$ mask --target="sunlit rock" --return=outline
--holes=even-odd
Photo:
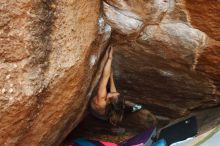
[[[197,53],[202,52],[202,50],[207,42],[207,38],[206,34],[183,23],[162,23],[159,25],[151,25],[147,26],[141,34],[139,40],[140,43],[148,45],[149,44],[154,44],[155,46],[159,44],[163,45],[163,47],[167,47],[171,50],[169,52],[157,50],[152,50],[152,51],[155,55],[159,55],[165,59],[175,59],[173,60],[180,58],[188,62],[188,64],[193,66],[194,63],[196,63],[197,55]],[[175,54],[177,55],[172,55]]]
[[[80,122],[93,88],[94,88],[101,74],[100,64],[106,61],[101,61],[102,57],[111,34],[111,28],[102,18],[100,11],[100,0],[87,1],[81,0],[69,0],[53,2],[51,1],[10,1],[2,0],[0,3],[0,84],[0,146],[27,145],[59,145],[71,130]],[[100,19],[103,20],[100,25]]]
[[[126,34],[128,35],[137,32],[143,27],[143,23],[140,19],[138,15],[129,11],[125,11],[121,10],[115,8],[110,5],[106,4],[108,3],[103,2],[103,8],[106,19],[113,29],[114,29],[122,33],[122,34]]]

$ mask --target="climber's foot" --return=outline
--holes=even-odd
[[[125,106],[125,112],[136,112],[142,109],[143,108],[142,105],[131,103],[133,102],[126,101]]]
[[[142,105],[136,104],[133,106],[132,107],[132,112],[134,112],[138,111],[142,109]]]

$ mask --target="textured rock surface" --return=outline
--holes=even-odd
[[[100,64],[100,57],[102,56],[105,46],[110,35],[110,29],[104,23],[103,19],[100,18],[100,0],[94,0],[90,1],[82,0],[70,0],[51,2],[53,1],[31,1],[29,0],[9,1],[4,0],[0,2],[0,92],[0,145],[58,145],[65,137],[77,124],[80,120],[87,103],[91,90],[100,75],[96,75],[97,69]]]
[[[198,0],[194,1],[186,0],[186,8],[187,8],[190,19],[191,24],[196,28],[206,33],[211,39],[205,49],[203,53],[200,55],[197,67],[195,68],[199,71],[205,73],[214,81],[214,83],[219,90],[220,86],[220,58],[219,60],[220,52],[220,33],[219,35],[220,29],[220,16],[218,15],[220,6],[220,2],[216,0],[212,1]],[[197,7],[192,7],[193,5],[197,5]],[[201,14],[202,11],[202,16]]]
[[[0,131],[0,145],[55,145],[60,143],[64,138],[80,121],[90,95],[99,78],[105,61],[104,52],[112,29],[113,30],[111,44],[115,50],[114,62],[115,74],[118,86],[122,95],[129,99],[143,104],[154,113],[174,118],[186,115],[192,111],[219,105],[220,99],[220,38],[219,31],[220,17],[219,12],[220,2],[216,0],[209,1],[205,0],[104,0],[103,6],[100,6],[100,0],[77,0],[49,1],[41,0],[37,1],[25,0],[1,0],[0,5]],[[105,24],[105,19],[109,25]]]
[[[104,11],[106,19],[112,27],[114,31],[111,42],[115,49],[115,59],[114,64],[115,72],[120,90],[126,98],[144,104],[155,113],[175,118],[189,113],[194,110],[218,105],[220,100],[219,94],[220,64],[219,53],[220,49],[219,38],[219,23],[220,18],[218,14],[220,7],[220,2],[216,1],[195,0],[195,1],[185,0],[151,0],[147,1],[143,0],[134,1],[130,0],[106,0],[105,4],[112,8]],[[136,23],[136,27],[131,27],[121,15],[121,14],[139,22],[141,26]],[[106,5],[104,8],[108,8]]]

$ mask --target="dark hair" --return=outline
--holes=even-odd
[[[117,125],[121,122],[123,118],[125,105],[124,102],[124,98],[118,97],[118,98],[116,101],[115,99],[110,101],[110,102],[106,107],[106,114],[110,123],[113,125]]]

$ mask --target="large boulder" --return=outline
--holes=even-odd
[[[110,44],[115,50],[113,67],[119,90],[125,98],[144,105],[155,114],[175,118],[187,115],[193,111],[216,106],[220,104],[220,43],[219,32],[220,16],[218,12],[220,8],[220,3],[216,0],[209,1],[205,0],[103,0],[103,4],[100,0],[65,0],[61,1],[39,0],[34,1],[28,0],[20,0],[14,1],[0,0],[0,108],[0,145],[59,145],[69,132],[76,127],[81,120],[92,92],[100,77],[104,63],[107,57],[105,53],[106,47]],[[111,42],[109,41],[112,30]]]
[[[217,1],[194,0],[196,1],[186,0],[139,0],[135,1],[131,0],[105,0],[104,5],[104,10],[105,18],[112,27],[113,31],[111,43],[115,50],[114,63],[115,73],[117,80],[117,84],[121,92],[126,98],[145,105],[148,109],[157,114],[173,118],[177,118],[188,114],[195,110],[219,105],[220,101],[220,86],[219,82],[220,76],[220,54],[219,29],[220,17],[217,12],[220,8],[220,3]],[[133,21],[126,22],[127,17]]]
[[[99,68],[104,62],[100,60],[103,55],[111,32],[110,27],[106,25],[100,14],[100,0],[94,0],[90,1],[84,0],[42,1],[23,0],[13,1],[1,0],[0,5],[0,102],[0,145],[10,146],[17,145],[58,145],[75,126],[79,123],[92,91],[101,73]]]

